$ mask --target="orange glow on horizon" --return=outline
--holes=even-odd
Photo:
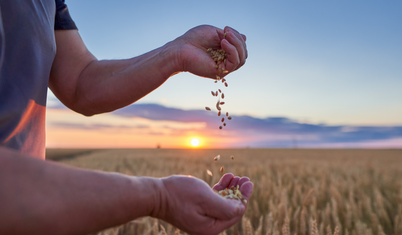
[[[111,114],[104,114],[88,118],[68,110],[56,110],[48,109],[47,114],[46,145],[49,148],[158,148],[156,147],[165,148],[195,149],[208,148],[220,148],[225,147],[237,142],[244,137],[235,135],[221,135],[222,131],[218,130],[215,132],[204,129],[206,124],[202,123],[186,123],[148,120],[143,118],[129,118],[121,117]],[[194,139],[198,140],[197,147],[190,142]],[[55,125],[59,123],[64,123],[68,125]]]

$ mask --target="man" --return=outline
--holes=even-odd
[[[173,176],[164,178],[132,177],[119,174],[84,170],[44,161],[45,139],[44,130],[47,86],[68,108],[87,116],[112,111],[131,104],[163,84],[172,75],[182,71],[187,71],[200,76],[215,78],[217,71],[215,63],[206,52],[206,48],[222,48],[229,54],[223,68],[231,73],[243,65],[247,57],[245,36],[228,27],[223,30],[210,26],[199,26],[159,48],[140,56],[124,60],[98,61],[87,49],[80,37],[63,0],[0,0],[0,186],[0,234],[85,234],[127,222],[141,216],[151,216],[162,219],[191,234],[217,234],[236,223],[245,212],[245,204],[222,198],[213,192],[206,183],[193,177]],[[250,197],[253,185],[247,177],[240,178],[227,173],[213,189],[219,190],[238,185],[246,199]]]

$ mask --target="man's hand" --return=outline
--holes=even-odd
[[[221,48],[227,52],[227,59],[223,66],[224,69],[231,72],[236,70],[242,66],[247,58],[246,39],[245,35],[241,34],[237,31],[227,26],[224,30],[208,25],[203,25],[191,29],[182,36],[172,42],[178,44],[178,54],[177,52],[179,67],[183,71],[187,71],[200,76],[215,78],[218,73],[214,62],[206,51],[210,48],[216,49]]]
[[[123,60],[98,60],[88,51],[77,30],[55,30],[57,50],[50,74],[49,87],[61,102],[73,110],[88,116],[106,112],[110,112],[128,105],[140,99],[161,85],[172,75],[183,71],[187,71],[197,75],[212,78],[216,78],[218,71],[215,67],[215,63],[207,52],[208,47],[214,49],[223,48],[227,54],[226,62],[221,64],[229,73],[236,70],[244,64],[247,57],[247,51],[245,42],[246,37],[230,27],[226,27],[224,30],[211,26],[204,25],[193,28],[183,35],[159,48],[134,58]]]
[[[227,199],[220,196],[216,193],[202,180],[189,176],[170,176],[172,177],[162,178],[163,187],[161,190],[161,202],[160,207],[155,210],[153,216],[164,220],[168,222],[182,230],[191,234],[217,234],[230,227],[240,220],[246,210],[246,205],[239,201]],[[233,177],[233,174],[225,174],[218,184],[214,186],[214,189],[220,190],[230,186],[235,186],[239,185],[242,193],[248,201],[252,191],[253,185],[247,177],[241,178],[237,177]]]

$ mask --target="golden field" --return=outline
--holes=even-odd
[[[402,235],[402,150],[328,150],[290,149],[105,149],[72,149],[47,149],[47,157],[66,164],[84,168],[118,172],[125,174],[160,177],[176,174],[192,175],[202,179],[212,186],[218,181],[221,175],[219,168],[224,165],[225,171],[241,176],[248,176],[254,184],[254,190],[245,215],[239,223],[222,233],[229,235],[251,234],[266,235],[308,235],[313,234],[328,235],[332,234],[353,235]],[[148,234],[152,235],[163,234],[184,234],[165,222],[150,218],[141,218],[123,225],[100,232],[97,234]],[[213,159],[218,153],[222,159],[214,163]],[[212,178],[206,172],[207,168],[213,172]],[[235,159],[231,160],[230,155],[234,155]]]

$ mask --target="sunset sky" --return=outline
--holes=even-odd
[[[209,92],[220,88],[210,80],[185,73],[174,76],[158,89],[135,104],[121,110],[88,118],[70,111],[61,105],[50,92],[48,100],[47,129],[47,147],[148,147],[190,147],[191,138],[200,138],[200,147],[211,148],[240,147],[322,147],[351,148],[402,147],[402,42],[402,28],[401,1],[257,1],[143,1],[65,0],[87,47],[99,59],[119,59],[133,57],[159,47],[181,35],[194,26],[208,24],[223,28],[228,25],[246,35],[249,58],[241,69],[227,76],[229,87],[225,89],[225,109],[233,118],[224,129],[219,130],[220,121],[215,112],[206,112],[204,106],[214,107],[216,100]]]

